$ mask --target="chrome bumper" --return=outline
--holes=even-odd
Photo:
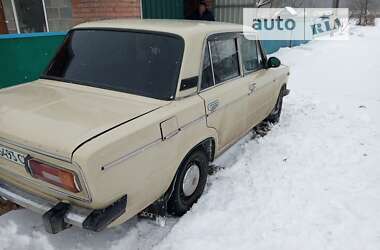
[[[71,225],[98,232],[103,230],[126,211],[127,201],[127,194],[109,206],[102,209],[96,209],[94,210],[76,206],[61,202],[52,202],[18,188],[3,181],[0,181],[0,196],[23,207],[31,210],[42,215],[45,228],[47,232],[55,234],[67,228]]]
[[[37,213],[42,215],[49,211],[59,203],[58,201],[55,203],[47,200],[40,197],[24,191],[16,187],[6,183],[0,181],[0,196],[23,207],[31,210]],[[86,219],[93,211],[93,210],[88,209],[75,206],[70,206],[70,208],[64,216],[64,221],[68,224],[83,228],[83,224]]]

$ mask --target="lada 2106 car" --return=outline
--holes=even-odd
[[[69,31],[61,47],[41,77],[36,81],[0,90],[0,196],[17,204],[41,214],[46,230],[51,233],[57,233],[72,225],[90,230],[97,231],[119,224],[138,214],[159,218],[167,213],[179,216],[187,212],[201,195],[206,183],[209,163],[263,120],[275,123],[280,117],[283,97],[289,93],[286,86],[290,70],[275,57],[268,58],[255,34],[249,34],[255,39],[246,39],[241,25],[214,22],[147,20],[116,20],[91,22],[78,25]]]

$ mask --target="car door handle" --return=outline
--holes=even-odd
[[[249,84],[249,91],[248,95],[253,95],[256,91],[256,83],[251,83],[253,84]]]

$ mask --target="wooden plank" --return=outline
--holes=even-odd
[[[0,216],[10,211],[15,210],[21,207],[18,206],[18,205],[9,201],[6,201],[1,198],[0,199]]]
[[[5,18],[4,10],[3,8],[2,1],[0,1],[0,34],[8,34],[8,30],[7,25]]]

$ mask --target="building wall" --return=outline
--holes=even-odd
[[[136,18],[140,17],[140,0],[45,0],[46,13],[49,27],[49,31],[56,32],[66,31],[76,24],[87,21],[117,18],[129,18],[133,17]],[[12,7],[11,0],[1,0],[4,7],[4,12],[6,19],[9,33],[17,33],[16,25]]]
[[[45,0],[45,4],[48,22],[50,32],[51,31],[66,31],[70,29],[74,24],[72,17],[72,0]]]
[[[141,3],[145,0],[44,0],[45,5],[49,31],[54,32],[64,32],[68,30],[73,26],[79,23],[96,20],[120,18],[140,18],[141,14]],[[6,20],[9,33],[17,33],[16,25],[12,7],[11,0],[0,0],[3,3]],[[205,0],[208,4],[209,8],[215,12],[215,0]],[[155,5],[163,5],[167,4],[167,0],[155,0]],[[242,0],[229,0],[232,2]],[[188,0],[175,0],[178,1],[190,1]],[[252,0],[243,0],[249,2]]]
[[[49,31],[55,32],[56,31],[66,31],[71,28],[74,24],[72,17],[72,3],[71,5],[72,0],[45,0],[45,4],[48,22],[49,27]],[[14,16],[12,7],[11,0],[1,0],[3,4],[9,34],[10,33],[17,33],[17,30]]]
[[[141,13],[140,6],[140,0],[84,0],[72,0],[72,6],[74,22],[79,23],[87,21],[99,20],[103,19],[124,18],[139,18]]]
[[[255,8],[255,2],[251,0],[215,0],[214,6],[213,6],[215,18],[218,21],[235,23],[242,24],[243,22],[243,9],[246,8]]]
[[[12,8],[11,0],[1,0],[3,4],[3,8],[5,16],[5,17],[7,24],[8,32],[11,33],[17,33],[17,30],[15,21]]]

